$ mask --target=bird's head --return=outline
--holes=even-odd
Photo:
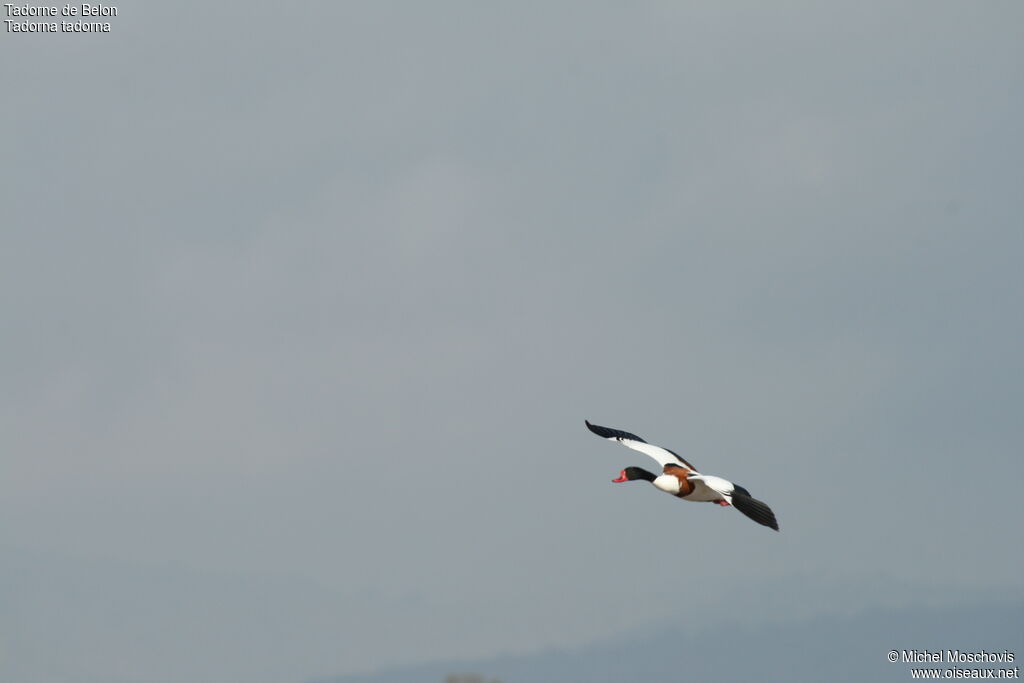
[[[655,475],[650,472],[639,467],[633,467],[631,466],[621,470],[618,478],[611,480],[615,483],[621,482],[639,480],[643,480],[652,482],[656,479]]]

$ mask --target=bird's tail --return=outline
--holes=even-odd
[[[778,531],[779,527],[774,514],[767,504],[754,498],[747,494],[736,490],[731,496],[732,503],[736,509],[746,516],[759,524],[766,526]]]

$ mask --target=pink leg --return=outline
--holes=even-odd
[[[731,504],[730,503],[724,500],[715,500],[717,501],[713,501],[718,505],[725,507],[723,506],[728,506]]]

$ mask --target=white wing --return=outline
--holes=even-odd
[[[696,473],[697,471],[695,467],[677,454],[667,449],[648,443],[636,435],[620,430],[595,425],[585,421],[588,429],[597,435],[610,440],[619,442],[628,447],[651,457],[664,467],[666,465],[676,465],[685,467]]]
[[[723,499],[727,502],[732,503],[732,495],[735,489],[735,485],[731,482],[720,477],[708,475],[690,475],[686,478],[695,484],[694,492],[687,496],[687,500],[707,501]]]

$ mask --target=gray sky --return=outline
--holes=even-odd
[[[695,628],[729,618],[773,620],[889,604],[1022,597],[1022,378],[1024,67],[1020,3],[811,4],[549,3],[491,8],[475,3],[316,3],[288,12],[276,2],[121,4],[109,35],[1,35],[0,316],[0,547],[4,555],[0,661],[25,681],[285,681],[431,659],[570,646],[686,615],[670,585],[688,584]],[[647,487],[609,484],[620,468],[650,460],[587,433],[583,418],[636,433],[748,488],[775,508],[783,532],[774,534],[732,511],[678,502]]]

